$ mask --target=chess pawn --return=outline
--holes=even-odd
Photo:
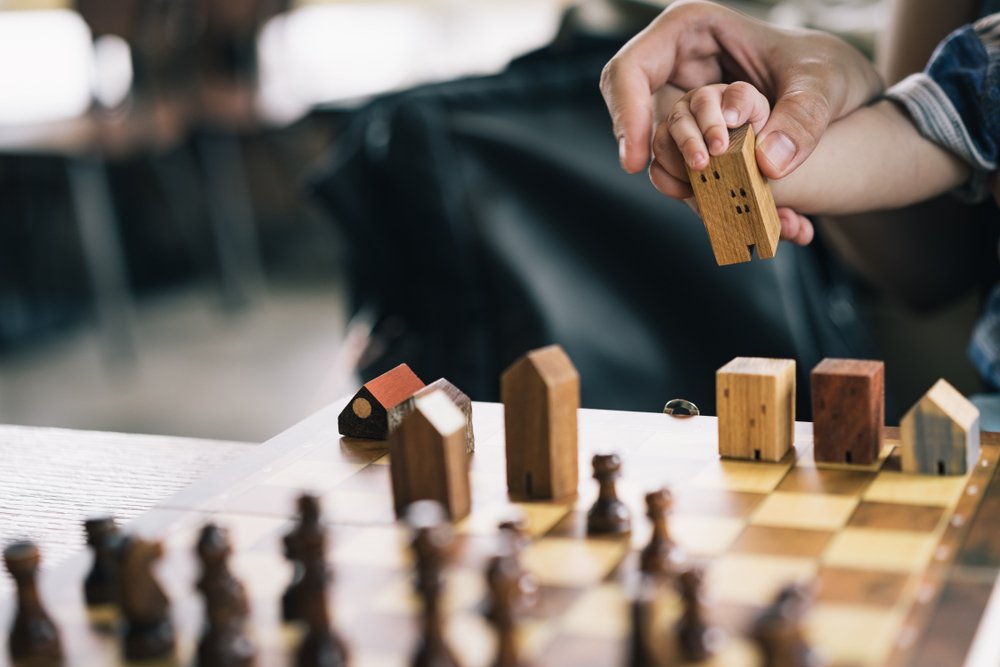
[[[416,563],[415,589],[423,601],[421,623],[421,637],[410,667],[458,667],[459,663],[445,641],[441,603],[443,584],[443,571],[451,541],[450,529],[443,507],[435,501],[422,500],[411,504],[406,511],[407,521],[414,533],[411,544]]]
[[[9,643],[10,655],[15,663],[45,666],[62,664],[62,653],[58,630],[42,605],[37,583],[37,576],[41,560],[39,548],[33,543],[25,541],[11,544],[4,550],[4,562],[16,585],[18,605],[15,619],[10,632]]]
[[[811,593],[808,587],[800,584],[791,584],[782,588],[773,604],[762,612],[755,621],[751,630],[751,637],[759,647],[763,658],[762,667],[818,667],[822,662],[806,641],[803,633],[802,626],[805,614],[811,603]]]
[[[521,574],[516,562],[508,556],[500,555],[491,558],[487,568],[486,576],[489,593],[489,604],[484,616],[495,627],[497,638],[497,654],[492,667],[518,667],[522,666],[517,645],[515,611],[520,605],[520,596],[519,581]]]
[[[705,607],[702,596],[703,575],[701,569],[691,568],[681,574],[678,581],[683,610],[675,628],[680,656],[685,660],[695,662],[704,661],[720,648],[723,638],[720,630],[709,625],[706,616]]]
[[[93,564],[86,578],[84,587],[86,603],[90,607],[114,604],[117,598],[116,582],[117,556],[115,550],[120,538],[120,533],[113,517],[107,516],[87,519],[84,524],[87,544],[93,550],[94,556]]]
[[[647,515],[652,524],[652,535],[650,541],[642,551],[640,557],[640,569],[643,573],[653,575],[668,575],[674,572],[678,564],[683,560],[681,552],[669,535],[667,520],[667,516],[672,505],[672,496],[669,490],[664,488],[647,494],[645,498],[647,509]]]
[[[523,518],[519,518],[503,521],[498,525],[502,540],[506,543],[502,547],[503,555],[509,558],[517,572],[518,604],[520,609],[530,609],[537,604],[540,593],[540,588],[536,577],[523,566],[521,556],[529,541]]]
[[[231,547],[227,531],[213,524],[207,524],[201,531],[197,545],[197,554],[202,565],[202,573],[197,585],[205,599],[206,626],[198,647],[198,664],[204,667],[245,667],[253,663],[255,653],[254,648],[244,629],[249,612],[249,605],[244,587],[229,570],[228,561],[231,554]]]
[[[169,601],[152,572],[153,565],[163,554],[161,543],[130,536],[123,538],[119,551],[118,582],[119,605],[124,621],[124,653],[127,660],[142,660],[165,657],[173,653],[175,639],[173,627],[169,615]]]
[[[320,521],[320,510],[318,497],[303,493],[297,501],[299,523],[284,537],[285,557],[293,563],[293,576],[282,598],[282,617],[286,621],[304,620],[304,585],[305,567],[303,561],[306,553],[312,550],[325,552],[326,536],[325,530]]]
[[[621,462],[618,454],[611,454],[603,455],[599,454],[594,456],[592,461],[594,471],[593,476],[599,485],[599,496],[588,513],[587,532],[592,535],[628,533],[631,529],[630,514],[625,504],[618,498],[615,483],[620,476]]]
[[[305,555],[303,562],[305,569],[303,579],[303,616],[307,629],[297,653],[296,667],[347,667],[349,654],[347,647],[339,636],[332,628],[327,596],[327,589],[330,578],[325,559],[325,552],[313,550]]]

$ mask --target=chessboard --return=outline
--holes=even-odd
[[[651,536],[642,497],[649,491],[666,486],[674,495],[668,530],[690,562],[702,565],[709,616],[728,636],[723,649],[706,664],[751,667],[761,663],[754,646],[744,637],[754,618],[789,581],[815,581],[815,599],[805,624],[813,648],[831,665],[979,665],[997,646],[983,618],[1000,605],[992,595],[1000,564],[1000,481],[996,476],[1000,436],[983,433],[981,458],[969,475],[949,477],[903,475],[892,450],[899,431],[890,428],[879,464],[869,467],[817,466],[812,459],[812,425],[796,423],[794,450],[779,463],[720,460],[715,417],[579,410],[580,483],[578,498],[565,502],[511,503],[506,490],[502,405],[474,403],[475,450],[471,460],[472,514],[453,527],[456,550],[445,576],[446,635],[465,667],[491,665],[496,640],[482,613],[486,596],[484,565],[498,548],[497,523],[520,514],[531,539],[521,559],[540,584],[540,601],[520,618],[518,631],[524,659],[534,665],[550,667],[608,667],[627,664],[630,596],[634,593],[639,552]],[[347,400],[330,406],[177,495],[126,526],[125,531],[163,541],[165,552],[155,571],[169,597],[178,640],[175,658],[154,664],[189,665],[204,622],[194,547],[199,529],[209,520],[229,528],[233,543],[232,567],[249,591],[252,611],[251,631],[260,667],[292,665],[299,630],[281,623],[280,599],[293,571],[282,555],[282,538],[293,525],[296,498],[305,491],[319,496],[329,534],[330,605],[334,627],[349,647],[354,667],[406,666],[420,635],[408,530],[394,518],[386,443],[341,438],[335,419]],[[42,598],[61,632],[66,666],[121,665],[119,641],[85,608],[81,583],[91,563],[84,553],[41,577]],[[592,453],[618,452],[623,464],[617,492],[631,509],[633,531],[622,537],[586,537],[586,515],[598,492],[589,468]],[[681,604],[668,586],[658,600],[657,633],[668,645]],[[0,606],[0,623],[9,628],[12,604]]]

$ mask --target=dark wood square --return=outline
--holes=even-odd
[[[920,506],[891,503],[869,502],[865,501],[860,503],[848,521],[848,525],[855,527],[932,532],[937,527],[945,512],[944,507]]]
[[[819,599],[827,602],[846,603],[868,606],[892,607],[897,603],[908,581],[909,574],[868,570],[859,570],[846,568],[822,567],[817,576]]]
[[[798,466],[789,471],[777,488],[778,491],[789,492],[836,494],[859,496],[865,488],[876,476],[874,472],[832,469],[824,469],[808,466]]]

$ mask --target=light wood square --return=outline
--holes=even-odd
[[[533,538],[544,535],[573,509],[573,502],[561,503],[522,503],[496,502],[476,508],[470,515],[455,525],[455,533],[482,536],[497,535],[499,525],[502,521],[523,518],[527,533]]]
[[[330,522],[339,523],[367,524],[378,523],[384,524],[393,522],[395,518],[391,496],[383,493],[371,493],[339,490],[335,490],[321,497],[324,519]]]
[[[233,570],[248,589],[252,598],[265,599],[273,599],[280,598],[291,580],[293,569],[291,563],[283,558],[268,554],[260,554],[235,551],[231,558]]]
[[[626,637],[629,633],[629,619],[628,604],[621,585],[617,583],[600,585],[587,591],[572,604],[563,617],[559,632],[587,637],[596,637],[608,639],[618,639]]]
[[[961,495],[967,481],[967,476],[936,476],[914,475],[892,472],[884,472],[877,477],[864,494],[864,499],[872,501],[953,507]]]
[[[709,566],[705,590],[718,601],[746,605],[765,606],[771,603],[781,588],[787,584],[812,579],[818,567],[814,559],[744,554],[730,554],[718,558]]]
[[[410,576],[395,573],[387,576],[387,583],[376,591],[372,591],[372,601],[369,608],[384,614],[407,615],[416,614],[421,608],[420,599],[413,587],[413,580]],[[473,608],[486,594],[485,580],[481,573],[470,570],[455,569],[447,572],[445,582],[443,597],[443,608],[449,615]]]
[[[820,530],[837,530],[846,524],[859,501],[856,497],[807,493],[785,492],[774,492],[764,499],[751,516],[750,522],[759,525]]]
[[[620,540],[575,539],[571,538],[546,538],[532,544],[525,549],[522,562],[527,569],[536,575],[542,585],[577,587],[590,586],[603,580],[622,559],[628,547],[628,543]]]
[[[936,545],[938,538],[937,534],[907,531],[895,531],[880,529],[847,528],[835,535],[822,558],[825,565],[850,568],[905,572],[921,571],[927,566]]]
[[[744,520],[731,518],[681,515],[668,518],[669,529],[673,538],[683,551],[689,554],[703,556],[713,556],[722,554],[727,550],[740,534],[744,526]]]
[[[720,460],[709,466],[693,479],[693,486],[724,490],[757,493],[768,493],[774,490],[785,475],[791,464],[787,463],[776,464],[772,463],[748,462],[724,460]]]
[[[265,480],[265,484],[295,488],[305,491],[322,491],[333,487],[345,480],[363,468],[366,464],[350,463],[339,461],[312,461],[300,460],[291,463],[269,477]]]
[[[825,604],[817,604],[806,617],[806,632],[816,650],[824,659],[823,664],[866,665],[884,665],[894,639],[897,635],[902,620],[898,612],[890,608],[884,609],[864,606]]]
[[[406,531],[396,526],[375,526],[367,527],[358,535],[341,540],[335,540],[332,558],[337,563],[409,571],[413,559],[410,555],[408,537]]]

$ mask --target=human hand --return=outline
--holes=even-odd
[[[854,48],[832,35],[803,29],[789,30],[769,25],[712,2],[701,0],[682,0],[671,5],[644,30],[627,43],[605,67],[601,77],[601,90],[612,118],[623,168],[632,174],[646,168],[650,160],[650,141],[657,97],[668,83],[685,90],[727,81],[743,80],[751,83],[777,103],[758,137],[758,163],[765,176],[778,179],[795,169],[811,153],[829,123],[871,100],[883,90],[880,78],[866,58]]]
[[[666,119],[655,128],[653,143],[654,158],[649,168],[650,180],[660,192],[670,197],[687,200],[693,196],[686,165],[699,172],[709,165],[709,155],[716,156],[725,153],[729,146],[729,129],[750,123],[755,133],[759,133],[769,118],[770,110],[768,100],[753,86],[743,81],[730,84],[713,84],[696,89],[681,96],[674,104]],[[778,207],[778,213],[781,224],[781,238],[806,246],[815,235],[812,222],[789,207]]]

